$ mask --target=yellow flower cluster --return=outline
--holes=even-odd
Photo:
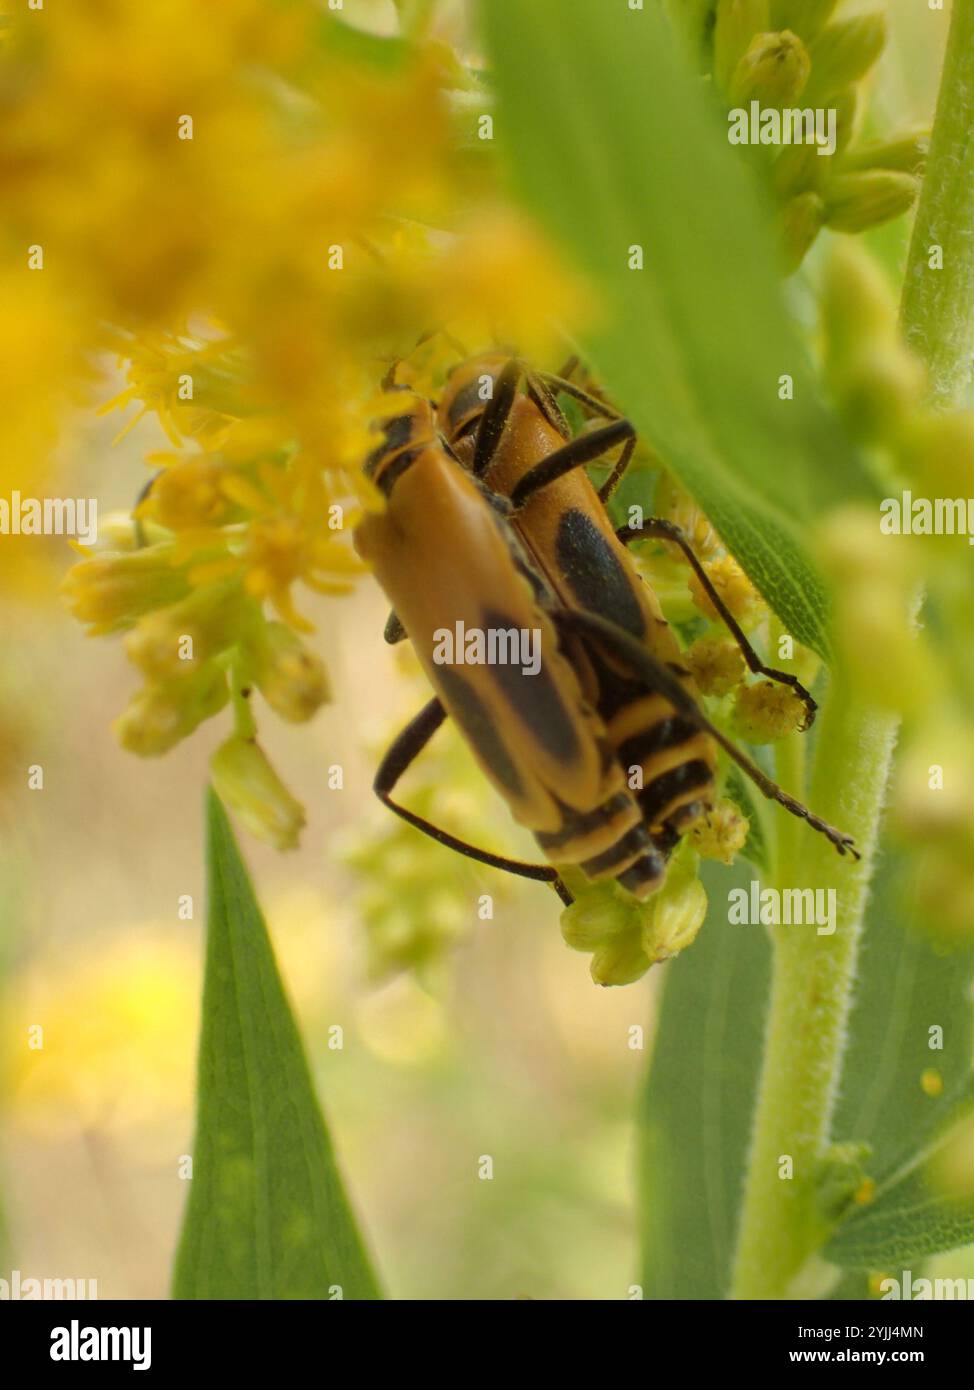
[[[928,131],[911,129],[880,140],[860,141],[866,81],[884,48],[888,31],[883,10],[841,16],[841,0],[716,0],[712,29],[696,31],[692,37],[704,48],[703,61],[729,111],[747,113],[749,142],[779,205],[779,228],[786,270],[796,269],[822,228],[856,233],[903,214],[914,202],[927,147]],[[790,111],[822,112],[823,150],[810,140],[798,142],[755,143],[752,102],[763,114]],[[679,23],[696,22],[694,5],[683,7],[669,0]],[[774,133],[774,115],[770,116],[769,135]]]
[[[315,0],[141,0],[101,0],[95,5],[17,9],[5,31],[0,176],[6,197],[0,236],[0,294],[17,321],[0,348],[0,455],[14,487],[35,480],[63,409],[93,395],[112,354],[125,383],[104,406],[129,411],[122,433],[151,415],[170,446],[149,456],[150,479],[133,481],[134,525],[103,524],[99,544],[68,576],[67,600],[92,633],[126,632],[126,649],[145,682],[116,727],[125,746],[142,755],[163,752],[230,701],[236,714],[235,736],[214,767],[232,804],[249,808],[269,778],[247,701],[255,687],[285,719],[307,719],[328,695],[323,669],[295,635],[312,627],[297,593],[345,594],[361,571],[349,541],[358,516],[379,502],[361,471],[380,379],[426,332],[444,327],[476,344],[498,335],[530,350],[579,309],[582,297],[548,248],[504,202],[476,136],[478,112],[490,104],[479,82],[445,46],[415,33],[384,37],[361,31]],[[278,787],[276,811],[244,815],[253,829],[280,845],[293,843],[301,817]]]

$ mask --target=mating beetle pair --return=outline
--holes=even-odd
[[[410,638],[436,694],[396,740],[376,772],[375,790],[386,805],[439,842],[494,867],[551,883],[565,902],[572,900],[554,865],[577,865],[591,881],[613,878],[641,901],[661,886],[669,857],[681,836],[713,808],[718,744],[763,793],[828,837],[840,853],[856,853],[851,837],[826,824],[780,788],[707,719],[656,596],[634,568],[625,543],[652,535],[678,544],[754,671],[791,686],[806,704],[806,728],[815,714],[815,702],[794,676],[765,666],[718,595],[679,527],[651,518],[637,531],[615,531],[605,506],[629,463],[636,442],[632,425],[567,377],[533,373],[516,360],[493,354],[455,368],[436,407],[403,387],[403,409],[382,422],[383,438],[365,468],[386,498],[385,511],[365,518],[355,541],[393,605],[386,640]],[[549,863],[535,865],[495,855],[465,843],[392,801],[393,788],[448,714],[456,721],[485,774],[507,802],[516,820],[533,832]],[[469,630],[520,629],[540,634],[541,671],[506,664],[460,669],[434,661],[435,633],[459,625]],[[553,392],[565,391],[604,423],[573,438]],[[606,483],[596,492],[584,468],[621,444],[622,452]]]

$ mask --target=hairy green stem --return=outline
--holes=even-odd
[[[897,725],[895,716],[863,713],[836,686],[822,717],[808,802],[824,818],[855,833],[863,858],[857,863],[840,863],[821,839],[805,853],[790,828],[780,838],[774,887],[836,889],[836,931],[827,937],[806,928],[775,927],[772,995],[752,1146],[731,1294],[739,1298],[783,1298],[826,1234],[816,1207],[816,1170],[828,1148],[873,857]],[[929,370],[931,404],[948,406],[960,400],[969,382],[974,351],[974,39],[974,0],[955,0],[926,176],[911,244],[902,309],[903,332]]]
[[[816,1169],[828,1146],[865,905],[895,733],[893,716],[863,715],[837,686],[823,709],[809,794],[810,805],[824,818],[856,835],[861,860],[840,859],[825,837],[796,837],[789,829],[780,840],[773,887],[835,891],[835,932],[821,936],[813,926],[773,927],[774,957],[771,1006],[731,1297],[753,1299],[786,1297],[789,1283],[823,1237],[816,1211]]]
[[[959,401],[969,384],[974,353],[974,85],[974,0],[954,0],[951,22],[932,139],[910,249],[903,296],[902,321],[907,340],[928,368],[932,403],[943,407]]]

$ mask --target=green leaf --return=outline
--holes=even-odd
[[[728,146],[727,129],[699,81],[687,73],[655,4],[638,11],[574,0],[486,0],[481,9],[492,55],[499,108],[495,129],[507,152],[520,196],[594,283],[600,318],[583,343],[586,355],[639,430],[692,492],[746,571],[792,633],[822,655],[828,655],[826,596],[803,543],[802,529],[840,499],[872,495],[860,460],[819,399],[804,350],[783,302],[772,238],[740,151]],[[644,269],[629,270],[629,247],[643,247]],[[793,378],[794,400],[779,400],[779,377]]]
[[[643,1220],[643,1284],[646,1297],[710,1299],[726,1297],[763,1043],[771,954],[766,932],[758,926],[729,926],[726,911],[728,889],[748,884],[752,871],[741,862],[730,872],[708,865],[705,874],[711,910],[693,946],[668,966],[659,1026],[641,1114],[642,1148],[640,1191]],[[883,855],[865,921],[860,968],[833,1131],[837,1141],[866,1141],[873,1151],[866,1168],[881,1184],[904,1169],[948,1121],[968,1074],[974,1041],[968,993],[974,968],[974,952],[940,955],[914,922],[919,911],[895,856]],[[849,1267],[863,1252],[844,1234],[878,1210],[879,1196],[871,1206],[857,1209],[833,1237],[825,1257]],[[919,1079],[932,1066],[938,1068],[946,1086],[941,1100],[926,1096]],[[931,1051],[929,1028],[943,1026],[944,1050]],[[960,1228],[946,1225],[953,1240]],[[866,1259],[869,1269],[885,1263]]]
[[[747,865],[737,864],[731,871],[715,865],[705,865],[703,877],[709,900],[708,916],[693,945],[667,965],[661,1013],[641,1115],[640,1199],[643,1217],[643,1297],[654,1299],[713,1300],[726,1297],[750,1133],[770,975],[770,943],[761,926],[729,926],[727,919],[727,894],[731,888],[746,886],[753,874]]]
[[[968,1077],[952,1100],[946,1122],[938,1126],[935,1138],[880,1184],[871,1204],[853,1210],[825,1247],[825,1258],[846,1267],[874,1270],[955,1249],[974,1242],[974,1193],[963,1197],[945,1194],[931,1177],[931,1164],[952,1137],[956,1125],[963,1120],[969,1122],[974,1111],[974,1078]]]
[[[199,1064],[197,1132],[193,1152],[193,1175],[174,1277],[173,1297],[185,1299],[374,1299],[380,1296],[344,1193],[299,1036],[281,982],[266,929],[223,807],[212,790],[208,799],[208,935]]]
[[[946,953],[939,951],[923,927],[914,865],[888,853],[881,862],[869,907],[850,1025],[850,1041],[845,1057],[833,1129],[836,1139],[866,1141],[873,1152],[866,1169],[880,1182],[918,1151],[932,1128],[943,1123],[957,1090],[967,1078],[974,1049],[974,1032],[969,993],[974,975],[974,951],[968,949]],[[926,1095],[920,1080],[930,1068],[939,1072],[944,1089],[939,1099]],[[943,1048],[932,1050],[930,1029],[942,1028]]]

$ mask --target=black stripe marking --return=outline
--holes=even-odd
[[[653,779],[638,795],[639,802],[647,821],[651,824],[656,822],[673,800],[682,794],[712,784],[713,774],[709,764],[700,759],[692,759]]]
[[[610,823],[631,804],[629,792],[618,792],[592,812],[577,812],[559,802],[563,817],[563,827],[555,832],[540,832],[536,836],[539,846],[546,850],[556,851],[577,837],[587,835]]]
[[[626,739],[618,749],[618,756],[625,767],[644,766],[649,758],[663,751],[679,747],[699,733],[698,727],[680,716],[673,715],[659,720],[654,724]]]
[[[580,867],[588,876],[593,877],[611,871],[617,866],[625,862],[641,850],[652,852],[651,841],[647,826],[642,821],[629,831],[615,844],[602,853],[582,863]]]
[[[390,496],[396,483],[399,479],[425,451],[425,445],[415,448],[406,450],[397,455],[387,467],[381,472],[375,480],[380,490],[386,497]]]
[[[626,571],[604,536],[584,512],[574,507],[565,512],[560,521],[556,541],[556,556],[559,567],[580,606],[612,621],[634,637],[641,638],[645,635],[644,615],[633,587],[633,579]]]
[[[679,807],[667,821],[667,825],[678,834],[691,824],[702,817],[709,808],[709,803],[703,800],[697,800]]]
[[[572,763],[581,756],[581,747],[576,729],[569,714],[561,693],[544,661],[542,652],[540,668],[535,675],[527,674],[520,665],[500,664],[489,667],[491,676],[518,718],[542,747],[559,762]],[[484,629],[519,630],[519,625],[506,615],[495,611],[484,611]]]
[[[438,667],[436,679],[458,723],[469,740],[501,784],[516,799],[524,796],[524,786],[515,764],[486,705],[480,698],[471,682],[458,674],[455,669],[444,665]]]
[[[464,433],[468,431],[471,425],[475,423],[478,415],[483,413],[486,403],[480,396],[481,386],[480,373],[458,390],[450,404],[447,414],[448,423],[454,436],[461,422],[468,413],[474,412],[473,418],[466,423]]]

